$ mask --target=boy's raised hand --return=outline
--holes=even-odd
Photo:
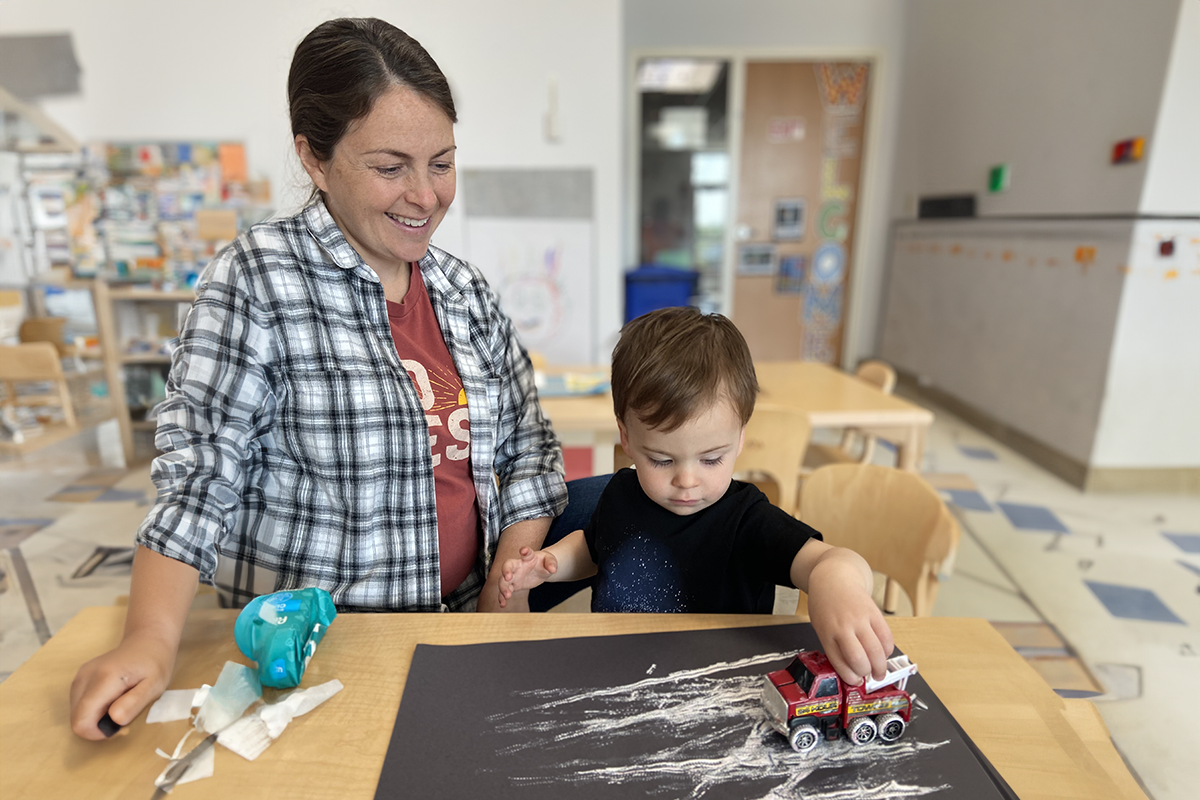
[[[871,595],[873,580],[871,569],[858,553],[813,539],[804,545],[793,563],[791,572],[793,583],[808,593],[808,614],[826,655],[841,678],[850,686],[858,686],[868,674],[880,680],[885,674],[887,658],[893,653],[894,645],[891,631]]]
[[[857,686],[868,676],[882,678],[886,671],[886,661],[893,651],[894,645],[891,631],[871,596],[860,587],[845,581],[822,581],[818,570],[814,570],[815,586],[811,584],[808,608],[811,622],[833,667],[848,686]]]
[[[534,551],[528,547],[520,547],[520,558],[508,559],[502,566],[502,572],[499,584],[499,606],[505,607],[509,598],[516,592],[531,589],[543,583],[558,570],[557,558],[547,550]]]

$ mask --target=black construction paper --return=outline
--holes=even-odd
[[[1009,789],[918,674],[906,687],[930,708],[914,710],[910,726],[898,743],[854,745],[845,740],[823,741],[808,755],[797,754],[768,723],[760,701],[763,674],[785,667],[798,650],[820,648],[810,624],[450,646],[417,645],[376,795],[376,799],[498,797],[595,799],[637,796],[704,798],[834,798],[838,800],[888,800],[911,797],[962,798],[1013,798]]]

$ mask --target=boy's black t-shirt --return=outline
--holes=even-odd
[[[584,533],[591,556],[599,568],[593,591],[592,611],[606,612],[772,613],[775,585],[792,586],[789,569],[796,554],[810,538],[822,538],[818,532],[769,503],[765,495],[754,485],[734,480],[722,499],[694,515],[679,516],[658,505],[642,491],[635,470],[621,469],[609,482]]]

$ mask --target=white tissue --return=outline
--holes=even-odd
[[[326,683],[306,689],[294,691],[276,703],[259,708],[256,712],[238,720],[220,732],[217,741],[228,749],[248,760],[254,760],[280,735],[292,719],[309,712],[344,688],[340,681],[335,679]]]
[[[215,766],[215,748],[209,747],[206,751],[200,754],[194,762],[190,764],[182,776],[175,782],[175,786],[210,777],[214,774]],[[182,747],[193,731],[189,730],[178,744],[173,755],[169,755],[160,749],[156,749],[156,753],[162,757],[173,761],[181,756]],[[172,765],[169,763],[155,781],[155,786],[161,786],[165,781],[166,774]]]
[[[261,684],[255,671],[249,667],[231,661],[226,662],[216,683],[209,692],[196,717],[195,726],[208,733],[213,733],[224,729],[240,717],[251,704],[262,695]]]
[[[146,723],[158,723],[181,720],[190,717],[192,708],[202,705],[208,694],[209,687],[207,685],[199,689],[173,690],[165,691],[149,710],[146,719]]]

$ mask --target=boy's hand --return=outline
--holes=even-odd
[[[149,637],[125,638],[118,647],[84,664],[77,673],[70,690],[72,730],[82,738],[97,741],[108,738],[97,724],[106,713],[120,726],[128,725],[151,702],[161,695],[170,682],[175,654],[173,648]]]
[[[533,551],[530,547],[520,547],[520,558],[509,559],[501,566],[501,578],[499,584],[499,603],[502,608],[506,606],[508,599],[512,597],[513,593],[531,589],[541,584],[558,571],[557,557],[546,550]]]
[[[824,568],[836,566],[831,563],[816,566],[810,579],[809,606],[810,619],[831,663],[842,679],[850,686],[859,685],[868,674],[879,680],[886,673],[886,660],[894,648],[891,631],[874,601],[858,582],[849,576],[839,576],[840,569]]]
[[[832,665],[848,686],[858,686],[868,674],[880,680],[886,673],[886,659],[892,654],[894,647],[892,632],[870,594],[871,572],[860,556],[844,548],[834,548],[819,542],[811,542],[805,546],[820,545],[813,550],[820,553],[807,576],[808,608],[811,622]]]

